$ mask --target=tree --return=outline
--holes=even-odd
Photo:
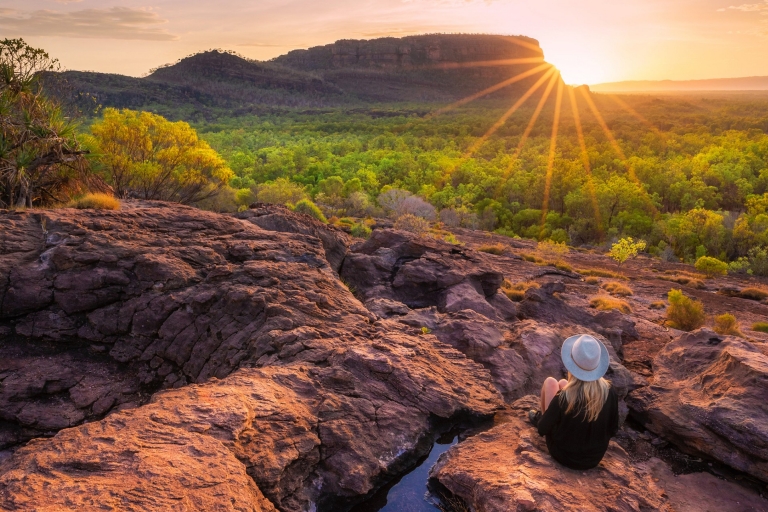
[[[302,186],[285,178],[279,178],[271,182],[263,183],[256,186],[255,191],[257,200],[264,203],[279,204],[295,204],[303,199],[307,199],[308,195]]]
[[[608,255],[621,265],[627,261],[628,259],[636,257],[638,253],[646,248],[646,242],[641,240],[637,241],[630,237],[628,237],[620,240],[613,245]]]
[[[108,187],[90,173],[90,169],[83,150],[75,137],[75,125],[64,114],[60,104],[45,94],[40,79],[40,73],[58,70],[58,63],[43,50],[30,47],[21,39],[5,39],[0,42],[0,207],[31,207],[37,204],[64,202],[70,195],[90,189],[108,191]]]
[[[100,154],[107,181],[113,186],[117,195],[121,197],[134,197],[143,199],[175,201],[185,204],[193,204],[215,195],[234,175],[221,157],[206,142],[199,139],[195,130],[184,122],[171,122],[156,114],[109,108],[105,110],[103,119],[92,126],[92,142],[95,151]]]
[[[716,258],[705,256],[701,256],[695,263],[695,268],[706,275],[708,277],[714,277],[718,275],[726,275],[728,271],[728,264]]]

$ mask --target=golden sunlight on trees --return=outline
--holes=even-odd
[[[637,256],[639,252],[646,248],[646,242],[641,240],[636,242],[631,236],[620,240],[613,245],[608,255],[621,265],[629,259]]]
[[[0,42],[0,207],[11,208],[63,202],[75,193],[82,192],[89,188],[107,188],[92,176],[83,152],[75,137],[75,125],[63,114],[60,104],[44,94],[39,78],[41,73],[58,69],[57,61],[52,59],[42,49],[34,49],[20,39],[5,39]]]
[[[199,139],[194,129],[184,122],[171,122],[155,113],[110,109],[105,110],[102,120],[93,125],[90,141],[94,151],[100,154],[105,176],[119,197],[132,197],[141,199],[174,201],[186,204],[192,204],[214,196],[234,175],[223,159],[204,141]]]

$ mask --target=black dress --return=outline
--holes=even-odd
[[[566,414],[568,403],[564,392],[558,392],[555,396],[547,409],[540,418],[537,426],[539,434],[545,436],[548,448],[552,457],[562,464],[573,469],[581,470],[593,468],[599,464],[607,450],[609,441],[617,432],[619,427],[618,402],[618,396],[611,386],[606,401],[597,419],[591,423],[586,420],[582,411],[572,411]]]

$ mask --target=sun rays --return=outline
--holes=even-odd
[[[445,64],[434,67],[440,69],[524,65],[534,66],[509,78],[441,108],[422,118],[422,123],[524,80],[539,76],[486,131],[471,143],[447,173],[449,175],[477,153],[502,126],[535,94],[546,84],[531,115],[510,156],[505,171],[498,179],[495,197],[503,201],[503,191],[513,171],[521,165],[520,157],[544,109],[553,102],[552,95],[555,90],[552,119],[542,200],[540,236],[545,236],[546,220],[552,208],[550,204],[557,165],[558,137],[562,122],[564,98],[570,105],[570,113],[578,142],[579,159],[584,172],[583,179],[595,223],[595,229],[602,239],[604,229],[592,166],[579,103],[586,104],[586,110],[595,122],[626,170],[626,177],[643,191],[643,198],[652,214],[658,214],[656,207],[637,176],[634,168],[592,97],[587,87],[578,87],[578,98],[574,87],[565,85],[558,70],[553,66],[543,61],[542,57]],[[659,136],[663,136],[657,128],[622,99],[614,95],[608,95],[612,101]]]

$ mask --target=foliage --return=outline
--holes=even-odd
[[[79,209],[120,210],[120,201],[110,194],[100,193],[89,193],[70,202],[68,206]]]
[[[708,277],[713,277],[727,274],[728,270],[728,264],[715,258],[706,256],[702,256],[695,262],[695,268],[699,271],[703,273]]]
[[[729,313],[725,313],[714,318],[714,331],[722,335],[743,336],[740,330],[738,321],[735,316]]]
[[[353,237],[362,238],[366,239],[369,238],[372,232],[371,228],[362,223],[358,223],[353,225],[350,232]]]
[[[487,253],[495,255],[500,255],[506,252],[507,248],[504,244],[500,243],[492,244],[483,245],[477,248],[478,251]]]
[[[628,260],[628,259],[636,257],[638,253],[646,248],[646,242],[642,240],[636,241],[631,237],[627,237],[620,240],[612,245],[609,256],[619,263],[620,266]]]
[[[742,290],[738,293],[738,297],[750,300],[759,301],[765,300],[768,296],[768,291],[758,288],[751,287]]]
[[[752,325],[752,330],[755,331],[759,332],[768,333],[768,322],[757,322]]]
[[[684,295],[681,290],[671,289],[668,294],[669,306],[667,310],[667,316],[668,322],[671,327],[685,331],[691,331],[699,328],[703,326],[705,321],[704,304]]]
[[[75,137],[75,125],[65,115],[59,102],[49,98],[43,89],[39,78],[41,73],[58,69],[58,63],[43,50],[30,47],[21,39],[0,39],[0,208],[10,208],[63,202],[71,195],[91,189],[109,190],[106,186],[92,175],[83,149]]]
[[[631,289],[627,286],[617,282],[608,282],[602,286],[604,290],[613,295],[621,297],[631,296],[633,293]]]
[[[106,180],[112,186],[119,197],[134,197],[144,199],[174,201],[186,204],[193,204],[215,195],[234,175],[222,158],[185,122],[171,122],[160,116],[147,112],[109,109],[104,110],[103,118],[91,127],[93,136],[90,140],[94,151],[99,154]]]
[[[667,305],[664,301],[654,301],[649,305],[649,309],[654,310],[659,310],[664,309],[668,306]]]
[[[280,204],[284,205],[289,204],[295,204],[304,199],[309,199],[309,196],[302,186],[285,178],[277,178],[276,180],[259,184],[252,188],[258,201],[263,203]]]
[[[598,277],[590,276],[585,279],[585,282],[590,285],[597,285],[600,283],[600,279]]]
[[[622,300],[607,296],[594,297],[590,302],[590,307],[600,310],[604,310],[606,311],[615,309],[625,314],[629,314],[633,311],[627,302]]]
[[[293,206],[293,210],[298,213],[306,214],[324,223],[328,222],[326,218],[322,212],[311,200],[307,199],[301,199]]]
[[[580,269],[576,271],[584,276],[603,277],[601,278],[620,279],[625,280],[628,278],[621,274],[614,272],[606,270],[598,269]]]
[[[394,229],[412,232],[418,234],[425,234],[430,228],[429,222],[422,218],[411,214],[405,214],[400,216],[399,216],[394,224]]]
[[[549,240],[545,240],[538,243],[537,250],[544,255],[548,256],[557,257],[561,257],[569,253],[569,249],[565,243],[561,243]]]

